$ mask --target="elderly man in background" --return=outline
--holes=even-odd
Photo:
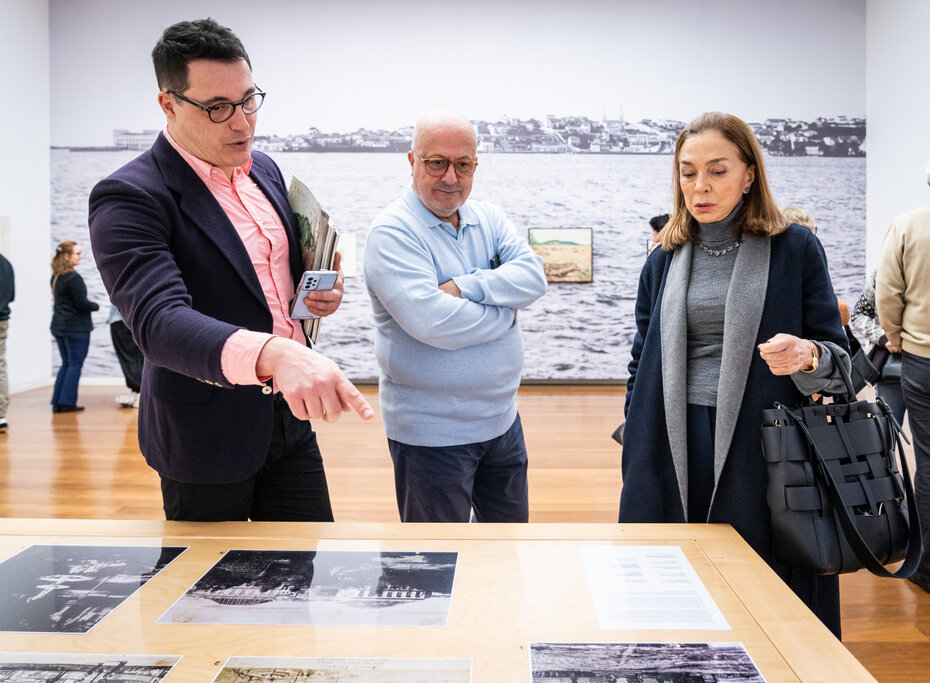
[[[913,440],[916,463],[915,490],[922,527],[923,553],[917,570],[909,579],[930,593],[930,473],[930,205],[903,213],[894,220],[884,239],[877,273],[875,295],[880,324],[889,342],[889,350],[902,353],[901,383]],[[930,185],[930,164],[928,164],[927,181]]]
[[[417,122],[408,159],[412,169],[412,186],[374,220],[365,248],[365,273],[376,324],[375,352],[380,366],[380,402],[394,468],[398,510],[403,521],[467,522],[472,511],[479,522],[528,522],[527,454],[516,401],[525,350],[516,315],[544,294],[547,288],[541,261],[497,206],[469,199],[477,163],[477,139],[473,125],[457,112],[435,111]]]

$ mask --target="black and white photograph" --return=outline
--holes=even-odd
[[[707,643],[530,643],[531,680],[545,680],[584,681],[588,683],[615,683],[620,680],[629,683],[765,683],[764,679],[742,643],[713,642]]]
[[[268,550],[230,550],[158,619],[158,623],[193,624],[263,624],[331,626],[391,626],[444,627],[447,622],[458,553],[441,552],[299,551]]]
[[[340,683],[469,683],[471,679],[471,660],[450,658],[309,658],[230,657],[212,683]]]
[[[757,12],[740,11],[731,0],[629,2],[522,0],[504,3],[476,0],[464,6],[413,0],[405,3],[267,0],[260,7],[240,0],[163,0],[159,3],[50,0],[52,245],[69,238],[87,246],[87,195],[95,183],[148,148],[164,126],[149,54],[161,31],[173,22],[210,16],[237,33],[249,50],[255,83],[268,94],[258,115],[254,148],[271,154],[288,181],[295,174],[309,185],[342,234],[356,240],[355,262],[362,260],[369,223],[411,183],[408,155],[414,123],[431,109],[457,109],[476,125],[479,161],[471,197],[500,205],[523,237],[530,227],[593,227],[593,282],[586,287],[554,282],[545,296],[519,315],[526,346],[524,380],[605,381],[624,379],[634,332],[633,307],[652,216],[670,212],[674,140],[684,125],[706,111],[725,111],[746,120],[760,141],[777,203],[806,209],[815,219],[839,299],[854,302],[865,278],[865,0],[770,0]],[[357,382],[377,378],[371,307],[362,277],[347,277],[341,308],[323,323],[319,348]],[[94,332],[84,376],[117,377],[121,374],[108,336]],[[103,329],[109,306],[89,249],[81,269],[91,300],[102,304],[94,322]],[[434,36],[445,35],[451,25],[463,38],[453,77],[446,62],[433,56]],[[120,85],[104,107],[84,90],[87,73],[98,83]],[[720,46],[730,58],[702,50],[705,45]]]
[[[58,633],[86,634],[184,551],[186,547],[87,546],[79,545],[32,545],[0,564],[0,632]]]
[[[0,682],[57,683],[64,681],[72,683],[157,683],[165,679],[182,656],[146,655],[84,654],[64,653],[10,653],[0,652]]]

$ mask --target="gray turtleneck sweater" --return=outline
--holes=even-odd
[[[687,298],[687,403],[708,406],[716,406],[723,344],[723,336],[726,298],[736,259],[738,248],[733,246],[737,241],[733,218],[740,205],[721,221],[699,225],[699,243],[709,251],[726,252],[719,255],[709,254],[696,245],[692,252],[691,272]]]
[[[709,251],[727,252],[716,256],[708,253],[696,245],[692,252],[691,269],[687,297],[687,404],[716,406],[721,365],[726,298],[739,248],[727,249],[736,243],[736,230],[733,219],[739,208],[739,203],[724,220],[713,223],[699,224],[699,241]],[[807,396],[824,389],[824,379],[833,375],[833,360],[830,348],[815,340],[820,352],[818,369],[811,373],[796,372],[790,376],[800,392]]]

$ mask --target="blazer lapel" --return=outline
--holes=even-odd
[[[179,197],[179,209],[189,218],[189,224],[199,230],[216,245],[218,250],[229,262],[252,294],[267,306],[263,291],[248,253],[238,233],[218,202],[194,171],[160,134],[153,148],[153,153],[161,169],[166,186]]]
[[[767,288],[771,247],[771,239],[764,237],[746,236],[739,248],[726,300],[721,368],[718,386],[715,432],[715,493],[732,441],[746,386],[746,381],[756,348],[756,341],[760,325]]]
[[[687,490],[688,475],[687,466],[687,432],[686,428],[687,398],[687,293],[690,276],[693,245],[689,242],[675,250],[671,260],[662,298],[660,314],[662,385],[669,444],[680,492],[684,516],[687,522],[688,499]]]

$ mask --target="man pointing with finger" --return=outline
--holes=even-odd
[[[266,95],[253,81],[250,60],[241,42],[230,30],[209,19],[175,24],[166,29],[152,52],[159,89],[158,100],[167,125],[150,149],[96,185],[90,196],[89,232],[97,265],[111,299],[121,313],[145,359],[139,409],[139,443],[144,457],[160,476],[166,519],[191,521],[258,520],[329,521],[333,519],[321,455],[309,419],[333,421],[350,408],[367,420],[373,415],[369,404],[332,361],[310,349],[299,322],[290,320],[288,311],[302,268],[296,219],[289,207],[281,171],[268,156],[251,150],[257,113]],[[335,311],[342,299],[342,274],[331,292],[311,292],[305,301],[312,312],[325,316]]]

